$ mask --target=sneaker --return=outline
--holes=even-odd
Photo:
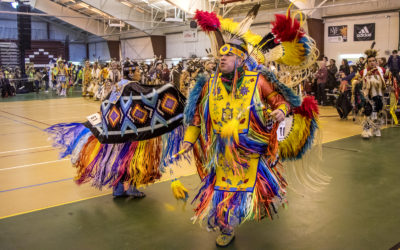
[[[361,138],[368,139],[369,139],[370,135],[370,131],[368,130],[363,130],[361,136],[363,137]]]
[[[146,195],[142,192],[141,192],[136,188],[134,186],[130,186],[126,192],[126,194],[133,197],[134,198],[139,198],[137,199],[144,198]]]
[[[374,136],[379,137],[381,137],[381,133],[380,129],[376,129],[375,131],[374,129]]]
[[[124,186],[122,182],[120,182],[114,187],[113,188],[113,194],[114,198],[121,197],[126,197],[127,195],[127,194],[124,189]]]
[[[233,241],[235,237],[234,232],[233,232],[230,234],[225,233],[221,232],[218,236],[216,240],[216,245],[219,247],[226,247]]]

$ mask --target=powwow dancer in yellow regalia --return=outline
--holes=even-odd
[[[63,59],[59,58],[57,61],[57,67],[54,69],[53,74],[57,82],[57,92],[59,96],[66,96],[67,94],[67,89],[69,80],[69,76],[68,69],[65,65]]]
[[[287,82],[295,86],[307,73],[307,68],[314,63],[318,53],[312,39],[306,35],[298,21],[290,16],[290,11],[285,15],[277,15],[272,32],[263,37],[253,34],[248,30],[258,11],[259,5],[256,5],[242,22],[237,23],[230,19],[224,19],[213,13],[197,11],[195,17],[201,27],[210,37],[214,52],[219,48],[220,63],[216,72],[208,81],[200,78],[191,92],[184,113],[187,127],[181,153],[193,149],[197,168],[202,181],[202,186],[194,200],[197,204],[195,211],[195,219],[207,225],[209,229],[221,232],[216,241],[217,246],[227,246],[234,238],[234,228],[247,220],[260,220],[265,217],[271,217],[276,213],[278,206],[288,203],[285,198],[287,182],[281,173],[279,160],[292,160],[300,158],[312,145],[315,133],[318,128],[318,108],[314,99],[309,97],[302,100],[287,86],[280,82],[274,74],[265,70],[263,64],[267,61],[276,61],[284,71],[282,76],[294,76]],[[280,134],[286,129],[282,122],[289,113],[291,118],[287,118],[286,133]],[[318,184],[326,183],[325,176],[319,175]]]
[[[88,92],[88,88],[92,80],[91,74],[90,63],[88,60],[86,62],[85,60],[85,65],[83,69],[82,90],[82,96],[85,97],[89,94]]]

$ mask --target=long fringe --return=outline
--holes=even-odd
[[[81,123],[59,123],[61,124],[56,124],[44,130],[46,132],[50,135],[49,136],[53,143],[53,147],[61,148],[61,151],[59,157],[64,158],[72,153],[75,148],[78,144],[79,140],[91,131]]]
[[[198,105],[198,100],[202,92],[204,86],[207,82],[207,78],[206,77],[202,75],[203,76],[199,76],[193,88],[190,92],[188,100],[184,110],[184,124],[189,124],[192,122],[196,109],[197,103]]]
[[[183,141],[184,135],[184,129],[183,125],[181,125],[169,133],[167,134],[162,135],[162,143],[163,147],[162,150],[162,154],[160,166],[160,170],[161,172],[165,172],[165,168],[169,165],[173,163],[174,161],[179,160],[180,156],[178,153],[180,150],[181,145]],[[187,157],[186,153],[185,155],[184,153],[183,157]],[[177,158],[172,157],[177,154]]]
[[[74,179],[77,184],[91,182],[93,186],[100,189],[105,186],[109,187],[114,186],[120,181],[126,181],[138,187],[152,183],[161,177],[161,172],[173,154],[179,151],[179,146],[183,137],[183,128],[182,125],[170,133],[164,136],[165,147],[162,149],[162,140],[160,136],[152,139],[138,142],[129,142],[118,144],[101,144],[91,132],[81,123],[63,123],[52,126],[45,130],[53,141],[53,146],[63,149],[60,155],[61,159],[71,154],[71,161],[73,165],[78,171]],[[164,162],[160,161],[163,156]]]
[[[259,163],[255,187],[253,192],[231,192],[214,190],[216,179],[214,170],[202,181],[202,186],[192,203],[199,201],[195,211],[194,222],[198,221],[202,224],[206,224],[210,229],[225,228],[231,229],[247,220],[260,220],[266,217],[272,218],[277,211],[278,204],[285,204],[284,194],[286,193],[285,188],[287,184],[280,173],[272,166],[268,165],[268,161],[265,157],[261,157]]]

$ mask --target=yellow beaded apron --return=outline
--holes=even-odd
[[[210,86],[213,84],[214,76],[213,74],[209,81],[210,92],[209,99],[209,108],[213,132],[217,134],[221,133],[221,128],[233,118],[237,118],[240,113],[239,124],[239,134],[247,134],[249,125],[250,115],[250,110],[248,107],[252,104],[253,96],[255,91],[258,78],[258,72],[245,71],[245,74],[241,86],[237,89],[235,97],[232,93],[228,93],[219,76],[214,86]],[[259,154],[254,154],[246,157],[240,155],[248,160],[246,163],[241,165],[241,170],[239,174],[234,171],[232,166],[233,162],[227,161],[225,156],[221,155],[219,157],[216,169],[216,182],[214,190],[229,191],[233,192],[240,191],[252,192],[254,188],[259,160]]]

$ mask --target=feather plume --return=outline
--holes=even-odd
[[[171,185],[171,189],[175,198],[178,200],[182,200],[182,201],[186,202],[189,196],[188,194],[188,190],[183,186],[179,179],[176,178],[172,180]]]
[[[370,49],[368,49],[364,52],[367,56],[367,58],[374,57],[376,57],[378,55],[378,51],[374,49],[373,49],[376,43],[375,44],[375,40],[371,45]]]
[[[208,32],[215,31],[220,28],[220,22],[215,12],[210,12],[198,10],[196,10],[196,13],[194,19],[196,19],[203,31]]]
[[[300,22],[296,19],[290,17],[290,11],[288,11],[288,15],[278,14],[275,15],[275,21],[271,24],[273,25],[272,32],[277,38],[278,39],[283,42],[288,41],[292,41],[296,39],[300,39],[305,34],[303,30],[300,26]]]
[[[259,4],[257,4],[253,6],[253,7],[248,13],[245,18],[239,24],[238,28],[235,33],[236,33],[236,35],[241,37],[242,36],[248,31],[258,13],[258,11],[261,5]]]
[[[274,35],[270,32],[268,34],[263,37],[259,44],[260,48],[260,50],[264,52],[264,53],[274,48],[279,45],[279,42],[276,40]]]

